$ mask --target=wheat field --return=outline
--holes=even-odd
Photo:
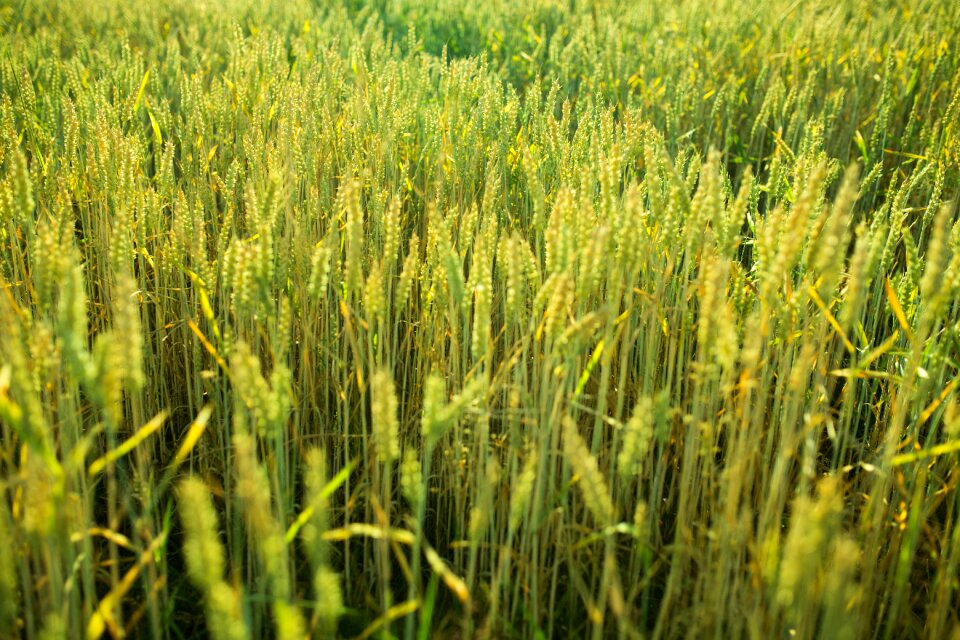
[[[960,28],[960,4],[946,0],[695,0],[634,3],[611,0],[161,0],[0,0],[0,638],[404,638],[834,638],[839,639],[960,638]]]

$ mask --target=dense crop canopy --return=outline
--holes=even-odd
[[[0,637],[249,637],[941,638],[960,633],[960,221],[960,3],[945,0],[881,1],[355,0],[0,0]]]

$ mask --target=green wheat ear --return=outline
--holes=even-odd
[[[389,465],[400,456],[398,409],[398,401],[393,380],[389,371],[381,369],[372,376],[370,386],[372,425],[377,456],[384,465]]]
[[[616,511],[610,496],[607,483],[600,470],[597,461],[578,432],[578,428],[574,420],[567,415],[563,420],[564,455],[573,470],[584,499],[585,505],[600,526],[609,524],[614,517]]]
[[[325,453],[319,448],[307,451],[305,459],[306,465],[305,474],[306,496],[313,501],[308,524],[302,530],[302,538],[307,550],[313,577],[312,582],[313,594],[315,601],[313,618],[311,624],[315,623],[317,630],[321,637],[334,634],[339,620],[345,610],[341,585],[341,577],[329,566],[334,547],[322,537],[328,528],[329,514],[329,504],[328,489],[333,485],[327,482]]]
[[[194,583],[206,592],[210,592],[223,578],[225,567],[224,551],[219,539],[219,522],[206,485],[198,478],[188,478],[180,482],[178,494],[185,531],[184,552],[188,570]]]
[[[250,636],[242,615],[240,594],[223,580],[226,567],[225,556],[219,537],[219,520],[213,505],[209,490],[203,481],[192,476],[180,481],[177,492],[180,513],[185,532],[184,551],[188,574],[194,584],[203,594],[206,609],[207,627],[212,636],[218,640],[242,640]]]

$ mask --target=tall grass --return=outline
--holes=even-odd
[[[960,226],[960,5],[950,2],[771,1],[753,10],[728,0],[675,3],[561,2],[175,0],[139,6],[113,0],[5,0],[0,12],[0,637],[564,637],[939,638],[959,634]]]

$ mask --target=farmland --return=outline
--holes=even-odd
[[[162,0],[0,0],[0,638],[685,638],[960,638],[960,525],[960,3],[935,0],[660,1],[572,0]]]

